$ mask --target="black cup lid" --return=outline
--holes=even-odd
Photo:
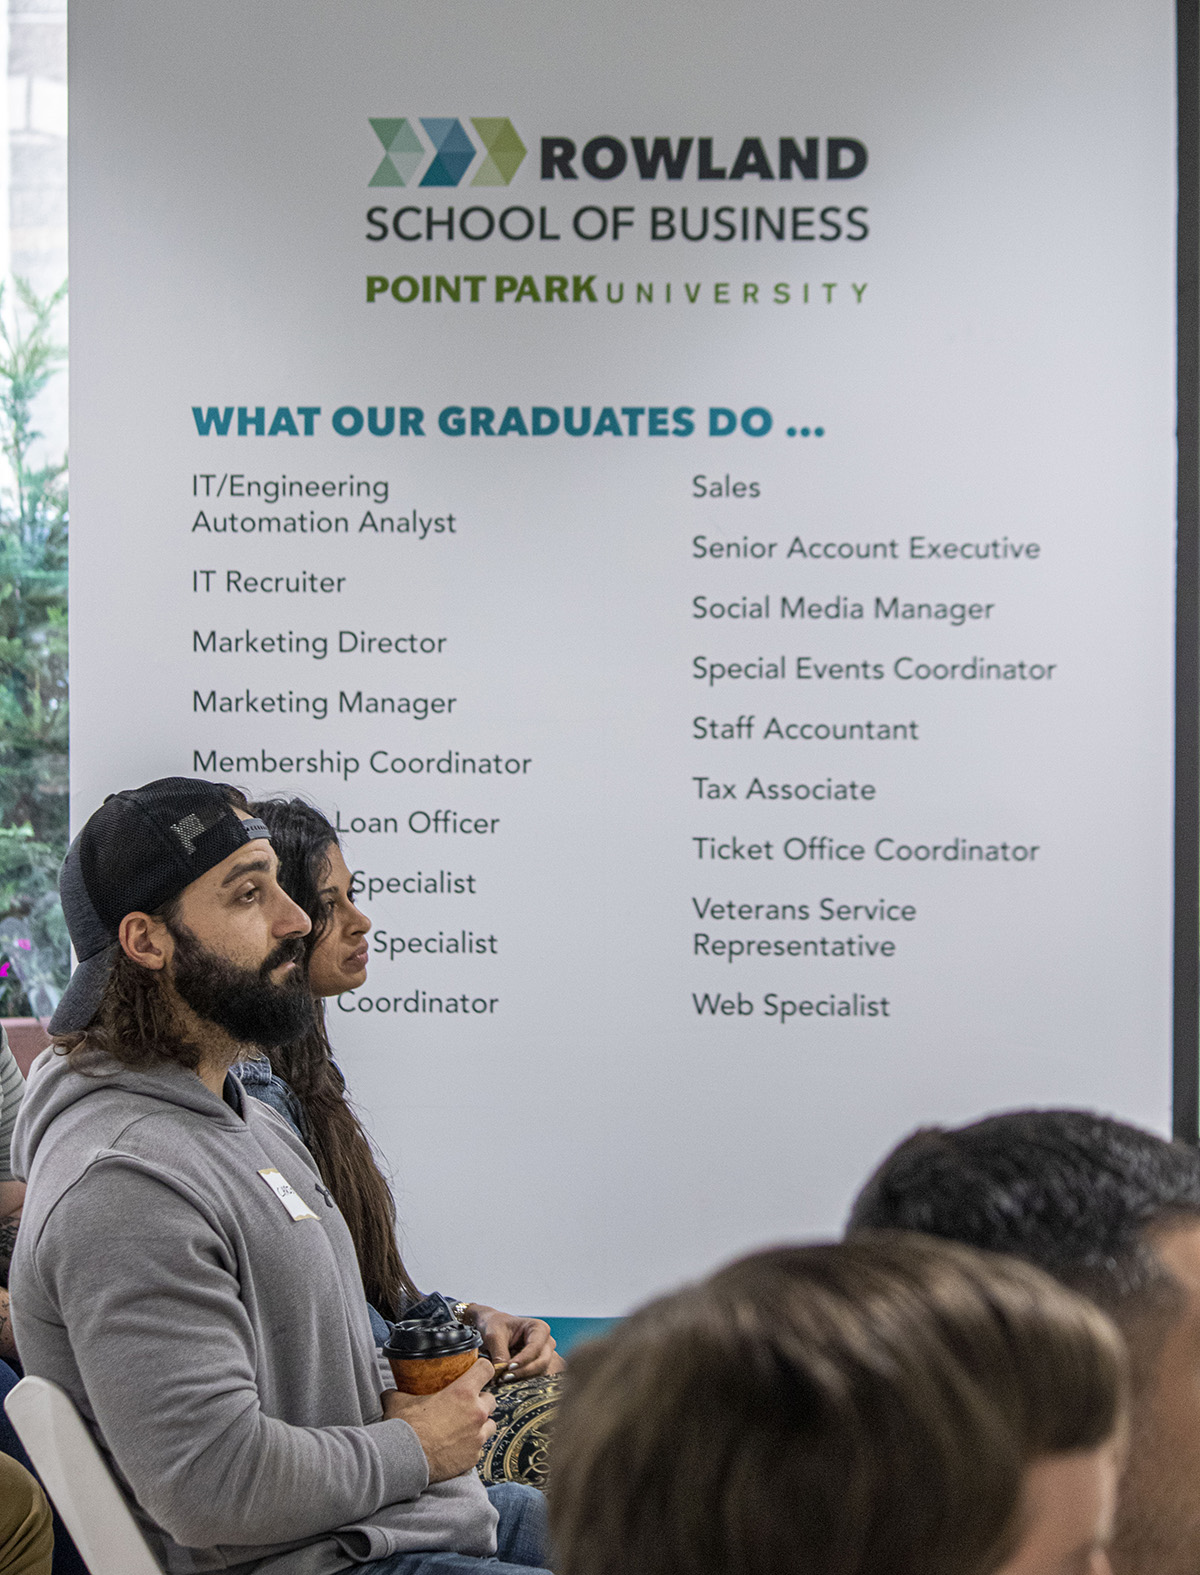
[[[382,1348],[385,1356],[402,1360],[454,1355],[482,1345],[482,1337],[478,1331],[457,1321],[441,1322],[418,1319],[396,1322]]]

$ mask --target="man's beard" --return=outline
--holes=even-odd
[[[168,926],[176,942],[170,977],[179,996],[199,1017],[225,1031],[236,1040],[265,1049],[276,1048],[300,1039],[315,1021],[315,1005],[302,967],[304,948],[302,937],[293,937],[280,943],[258,969],[244,968],[205,947],[186,926],[175,924]],[[269,978],[270,973],[288,960],[297,964],[278,985]]]

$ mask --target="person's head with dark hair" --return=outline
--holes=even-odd
[[[1005,1113],[955,1129],[929,1128],[914,1133],[889,1154],[863,1188],[852,1208],[847,1234],[884,1229],[915,1231],[1021,1257],[1083,1293],[1113,1316],[1129,1341],[1134,1389],[1131,1459],[1121,1496],[1113,1564],[1119,1575],[1195,1575],[1200,1568],[1200,1152],[1107,1117],[1070,1109]]]
[[[360,986],[365,981],[369,920],[355,907],[353,881],[341,851],[336,829],[323,813],[303,799],[257,801],[249,808],[268,828],[279,862],[279,883],[308,916],[313,927],[305,940],[305,973],[316,1004],[315,1016],[303,1035],[289,1043],[267,1048],[271,1066],[299,1099],[306,1120],[305,1138],[353,1236],[368,1301],[391,1317],[398,1317],[405,1302],[421,1296],[404,1267],[397,1245],[395,1208],[391,1190],[349,1099],[343,1078],[331,1054],[322,1000]]]
[[[60,876],[60,894],[78,964],[49,1025],[56,1046],[82,1065],[91,1052],[101,1052],[128,1066],[145,1069],[172,1062],[193,1071],[238,1059],[238,1046],[264,1047],[297,1037],[313,1014],[300,963],[309,921],[280,887],[266,826],[250,814],[245,797],[232,787],[184,778],[169,778],[109,796],[70,845]]]
[[[884,1232],[845,1243],[776,1249],[741,1260],[702,1283],[653,1303],[571,1358],[556,1428],[548,1506],[560,1575],[1101,1575],[1124,1443],[1124,1354],[1119,1335],[1104,1315],[1030,1266],[926,1238]]]

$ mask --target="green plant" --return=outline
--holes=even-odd
[[[20,979],[27,976],[65,984],[69,961],[64,928],[54,895],[57,868],[65,851],[68,831],[67,462],[35,463],[33,451],[41,436],[33,425],[33,404],[65,362],[66,348],[55,340],[54,317],[66,294],[66,285],[41,298],[23,281],[15,278],[8,289],[0,285],[0,602],[0,918],[28,921],[0,929],[0,944],[8,953],[8,964],[0,963],[0,1015],[26,1015],[31,1007]],[[30,950],[38,952],[38,968],[30,972]]]

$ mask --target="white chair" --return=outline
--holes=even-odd
[[[55,1384],[39,1377],[26,1377],[14,1386],[3,1404],[49,1495],[92,1575],[163,1575],[89,1431],[67,1394]]]

